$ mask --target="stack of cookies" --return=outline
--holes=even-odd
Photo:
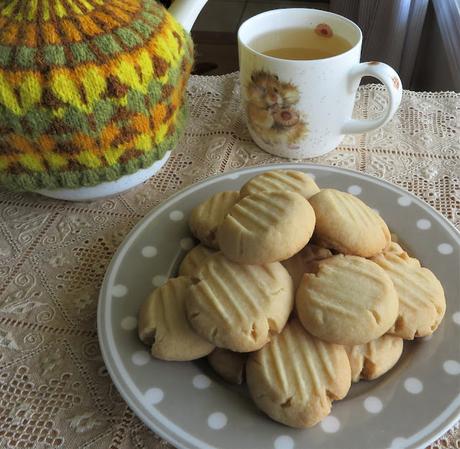
[[[430,335],[437,329],[445,313],[445,300],[442,286],[432,272],[411,257],[394,241],[384,220],[373,210],[353,195],[332,189],[321,189],[304,172],[280,170],[267,172],[253,178],[238,191],[217,193],[194,209],[189,218],[190,230],[200,243],[187,254],[180,265],[179,274],[154,291],[141,308],[139,314],[139,337],[150,346],[152,355],[163,360],[187,361],[207,356],[212,368],[228,382],[240,384],[246,379],[250,394],[256,405],[272,419],[293,427],[309,427],[315,425],[330,413],[332,401],[345,398],[353,381],[376,379],[393,367],[401,356],[404,341]]]

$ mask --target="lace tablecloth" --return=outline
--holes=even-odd
[[[263,152],[252,143],[244,123],[240,107],[237,73],[220,77],[191,77],[188,90],[191,113],[186,132],[167,164],[158,174],[143,185],[117,197],[90,203],[65,203],[30,194],[16,194],[0,191],[0,448],[114,448],[172,448],[147,428],[133,414],[118,394],[109,377],[99,351],[96,328],[96,314],[99,289],[108,263],[127,232],[150,210],[178,190],[211,175],[242,167],[282,161]],[[396,117],[384,128],[365,135],[348,136],[337,150],[312,162],[355,169],[386,179],[412,192],[433,206],[460,229],[460,93],[417,93],[406,91]],[[371,118],[381,113],[387,101],[385,91],[378,85],[368,85],[359,89],[355,114],[359,117]],[[458,424],[430,447],[435,448],[460,448],[460,432]]]

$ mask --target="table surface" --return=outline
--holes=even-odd
[[[96,327],[96,313],[99,289],[106,269],[114,252],[131,228],[149,211],[179,189],[212,175],[243,167],[285,161],[261,151],[252,142],[246,129],[239,101],[238,74],[216,77],[192,76],[187,91],[190,107],[190,118],[183,137],[164,168],[154,177],[142,185],[116,197],[88,203],[69,203],[47,199],[36,195],[0,191],[0,448],[152,448],[156,449],[173,447],[146,428],[133,414],[118,394],[107,373],[99,350]],[[400,109],[391,122],[382,129],[363,135],[347,136],[340,147],[327,155],[308,161],[358,170],[390,181],[412,192],[434,207],[460,229],[460,93],[416,93],[405,90]],[[368,85],[359,89],[355,111],[356,117],[371,118],[380,114],[387,102],[386,92],[379,85]],[[460,432],[458,423],[430,447],[435,449],[460,447]]]

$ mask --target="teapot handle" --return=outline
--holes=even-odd
[[[172,4],[168,10],[183,27],[183,28],[189,32],[196,20],[196,19],[208,0],[174,0]]]

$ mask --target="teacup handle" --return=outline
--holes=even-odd
[[[402,96],[402,83],[396,71],[387,64],[379,62],[371,61],[372,62],[361,63],[353,67],[349,74],[349,90],[356,92],[360,79],[365,76],[371,76],[380,80],[385,86],[389,94],[389,104],[382,116],[376,119],[363,120],[357,119],[350,119],[343,125],[341,130],[342,134],[347,134],[362,133],[374,130],[386,124],[393,116],[397,110],[400,104]]]

